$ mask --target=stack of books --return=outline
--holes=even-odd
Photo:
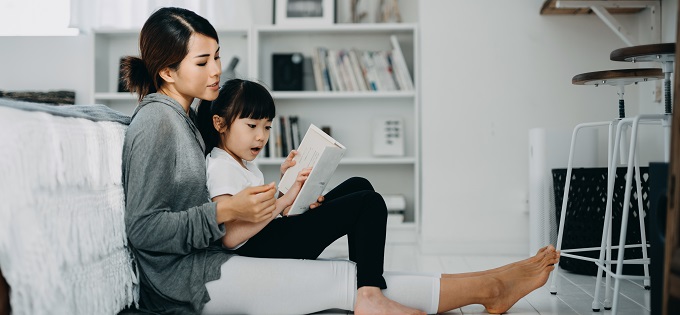
[[[384,51],[362,51],[355,49],[328,49],[324,47],[317,47],[312,56],[312,63],[316,88],[319,91],[409,91],[414,89],[413,82],[396,36],[392,35],[390,39],[393,49]]]
[[[404,195],[398,194],[381,194],[384,200],[387,207],[388,217],[387,224],[390,225],[402,223],[404,222],[404,215],[406,208],[406,204]]]
[[[301,136],[298,116],[293,115],[289,116],[282,116],[284,115],[274,118],[270,131],[270,135],[269,140],[264,149],[264,157],[271,158],[283,158],[287,157],[291,150],[297,149],[300,144]]]

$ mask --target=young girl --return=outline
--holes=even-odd
[[[276,200],[276,210],[268,220],[257,223],[237,221],[225,223],[226,234],[223,238],[223,244],[243,256],[267,258],[284,258],[315,259],[331,243],[346,234],[349,238],[350,259],[357,263],[358,277],[358,287],[373,287],[382,289],[386,287],[382,274],[386,221],[386,207],[382,198],[364,178],[352,178],[339,185],[316,203],[310,206],[311,210],[298,216],[286,217],[288,209],[312,169],[308,168],[299,172],[295,185],[284,195]],[[256,82],[234,79],[225,83],[216,100],[201,102],[198,112],[198,126],[206,145],[206,178],[210,197],[216,202],[227,200],[244,188],[264,184],[263,175],[252,163],[267,142],[272,121],[275,116],[274,101],[266,88]],[[293,164],[294,150],[281,166],[281,175]],[[353,225],[359,221],[363,228],[358,231]],[[276,220],[278,214],[285,215]]]
[[[198,126],[206,145],[206,168],[207,186],[211,200],[215,202],[227,201],[234,195],[248,187],[264,185],[264,175],[252,162],[267,144],[273,119],[275,115],[274,101],[266,88],[256,82],[234,79],[227,82],[222,86],[219,97],[214,102],[204,101],[199,107],[199,121]],[[222,240],[223,245],[229,249],[238,249],[251,237],[276,217],[285,216],[311,170],[307,168],[300,172],[294,184],[287,193],[279,197],[275,202],[276,208],[271,218],[254,226],[240,222],[227,223],[226,233]],[[292,159],[296,152],[292,151],[281,167],[281,175],[295,163]]]

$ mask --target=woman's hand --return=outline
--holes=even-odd
[[[313,203],[309,206],[311,210],[312,209],[319,207],[322,204],[324,200],[324,196],[322,195],[317,198],[317,202]]]
[[[297,151],[296,150],[292,150],[284,161],[281,165],[280,170],[281,174],[281,178],[282,178],[287,169],[288,169],[296,164],[296,163],[297,162],[292,159],[297,155]]]
[[[249,187],[232,196],[228,195],[219,196],[214,198],[217,203],[217,223],[230,222],[236,220],[241,220],[255,223],[264,221],[276,215],[274,212],[276,209],[274,196],[277,189],[273,182],[266,185]]]

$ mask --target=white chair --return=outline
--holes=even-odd
[[[660,79],[663,75],[660,69],[624,69],[584,73],[576,76],[572,79],[572,83],[578,85],[608,85],[618,87],[619,103],[619,117],[611,121],[592,122],[579,124],[574,129],[572,136],[564,188],[556,248],[561,251],[562,256],[597,263],[599,259],[583,256],[584,252],[601,251],[608,244],[611,249],[611,238],[603,236],[602,247],[594,247],[562,249],[562,243],[564,235],[564,230],[573,165],[574,149],[579,131],[585,128],[592,128],[608,126],[608,171],[607,200],[611,200],[613,192],[613,173],[615,169],[612,158],[613,151],[619,147],[612,148],[612,138],[615,124],[618,131],[619,122],[625,120],[625,107],[624,98],[625,86],[642,82]],[[552,275],[550,290],[551,294],[557,294],[557,281],[560,268],[555,268]],[[611,202],[608,201],[605,213],[611,214]],[[644,222],[641,220],[641,228],[644,232]],[[638,182],[638,192],[641,188],[639,180]],[[639,208],[643,208],[640,201]],[[620,136],[616,141],[620,142]]]
[[[621,120],[617,126],[615,141],[615,147],[611,160],[612,165],[617,165],[617,151],[623,126],[632,125],[630,146],[628,157],[624,200],[629,200],[633,173],[632,174],[633,161],[636,165],[636,182],[640,182],[636,158],[637,136],[639,124],[645,122],[658,124],[663,128],[664,138],[664,161],[668,161],[670,152],[670,125],[672,109],[671,105],[670,78],[673,68],[675,49],[675,43],[667,43],[627,47],[613,51],[610,55],[610,59],[616,61],[645,62],[662,62],[665,81],[665,106],[663,114],[653,115],[640,115],[636,117]],[[605,309],[611,309],[613,315],[617,314],[617,309],[620,287],[620,279],[643,279],[645,288],[649,290],[650,282],[648,269],[649,261],[646,254],[647,243],[644,232],[642,236],[642,243],[643,255],[642,259],[624,259],[625,250],[628,246],[620,247],[616,262],[610,261],[610,246],[605,247],[604,236],[610,234],[611,224],[611,207],[608,205],[604,222],[610,222],[603,227],[603,239],[599,258],[597,262],[598,269],[594,299],[592,306],[594,311],[599,311],[599,297],[602,272],[606,272],[606,289],[604,305]],[[645,269],[645,276],[638,276],[622,275],[623,264],[643,264]],[[619,240],[619,244],[624,243],[626,238],[629,203],[624,202]],[[609,282],[610,277],[614,277],[613,303],[609,304],[610,287]],[[612,173],[610,168],[608,183],[613,183]],[[617,265],[616,272],[611,269],[613,265]],[[642,215],[637,216],[642,220]],[[607,205],[611,203],[610,198]]]

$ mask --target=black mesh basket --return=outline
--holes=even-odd
[[[562,249],[597,247],[601,246],[602,231],[606,207],[607,191],[607,168],[574,168],[572,172],[562,244]],[[612,213],[613,218],[612,245],[617,245],[619,241],[623,201],[625,195],[626,167],[617,168],[613,194]],[[636,185],[635,177],[633,177],[627,228],[626,244],[641,244]],[[560,267],[571,272],[587,275],[596,275],[597,267],[593,262],[564,257],[560,257]],[[552,172],[555,197],[556,214],[558,228],[560,222],[566,173],[566,169],[554,169]],[[648,196],[649,192],[648,183],[649,173],[647,167],[640,167],[645,230],[648,231],[647,214],[649,206]],[[624,265],[623,274],[632,275],[643,275],[643,265]],[[642,258],[642,248],[628,248],[624,254],[624,259]],[[595,258],[599,258],[599,250],[595,251],[578,252],[573,254]],[[618,250],[612,250],[612,260],[617,260]],[[615,265],[612,270],[617,270]]]

